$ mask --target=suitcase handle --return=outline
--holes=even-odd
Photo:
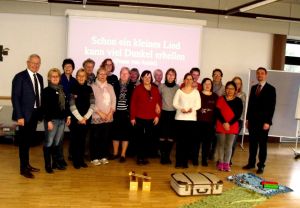
[[[208,189],[204,189],[204,191],[200,191],[200,189],[196,189],[197,193],[201,194],[209,192],[208,191]]]

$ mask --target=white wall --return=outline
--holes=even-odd
[[[11,81],[16,73],[26,68],[26,61],[29,55],[33,53],[36,53],[40,55],[42,59],[41,72],[46,79],[46,73],[50,67],[57,67],[61,68],[62,61],[65,57],[66,51],[66,26],[67,22],[65,17],[34,15],[0,14],[0,44],[10,49],[8,56],[3,56],[3,62],[0,62],[0,70],[1,74],[0,79],[0,96],[9,96],[11,91]]]
[[[0,13],[0,44],[6,47],[10,48],[9,55],[4,57],[4,61],[0,63],[1,76],[0,81],[0,96],[9,96],[11,91],[11,81],[14,74],[26,68],[26,60],[29,54],[34,53],[40,54],[42,58],[41,73],[46,81],[46,72],[52,67],[57,67],[61,68],[61,64],[66,55],[66,32],[67,24],[66,17],[58,16],[36,15],[10,14]],[[204,28],[202,54],[201,77],[211,77],[212,70],[217,67],[221,68],[224,72],[224,83],[236,75],[240,75],[246,81],[248,76],[249,68],[255,69],[259,66],[270,68],[271,63],[272,41],[272,34],[249,32],[211,28]],[[247,82],[243,85],[247,87]]]
[[[272,59],[273,35],[265,33],[247,32],[235,30],[231,30],[212,28],[204,28],[202,55],[201,77],[211,77],[212,69],[217,68],[222,69],[224,75],[223,80],[224,84],[235,76],[241,76],[244,82],[244,90],[247,91],[249,69],[256,69],[260,66],[270,69]]]

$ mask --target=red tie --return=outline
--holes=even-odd
[[[259,84],[257,87],[256,91],[255,95],[256,94],[257,97],[260,93],[262,86]]]

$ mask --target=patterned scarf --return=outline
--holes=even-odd
[[[59,106],[61,111],[65,110],[65,94],[63,90],[63,86],[61,85],[54,85],[51,83],[49,83],[48,86],[56,91],[57,94],[58,92],[59,98]]]

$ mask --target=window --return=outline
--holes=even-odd
[[[285,71],[294,72],[300,72],[300,40],[292,40],[288,39],[287,42],[286,46],[285,61],[285,65],[284,69]]]

